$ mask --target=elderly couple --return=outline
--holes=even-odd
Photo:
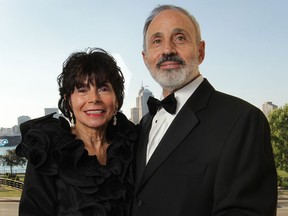
[[[199,71],[199,66],[205,58],[205,43],[201,38],[200,28],[195,18],[183,8],[171,5],[162,5],[155,8],[145,22],[142,57],[151,75],[162,88],[162,101],[152,98],[148,99],[149,111],[138,125],[134,125],[119,111],[123,103],[124,93],[124,77],[113,57],[103,49],[95,48],[71,54],[64,63],[62,72],[58,77],[58,81],[60,97],[58,106],[65,118],[54,119],[52,114],[26,122],[21,125],[22,141],[16,148],[17,155],[28,159],[25,181],[19,208],[19,215],[52,216],[61,215],[74,216],[78,215],[93,216],[213,216],[271,216],[276,214],[277,192],[277,181],[268,122],[259,109],[240,99],[217,91]]]

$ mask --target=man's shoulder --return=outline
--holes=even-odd
[[[209,102],[210,109],[214,109],[218,110],[219,115],[222,115],[219,113],[225,114],[225,116],[240,116],[238,115],[244,116],[248,116],[252,117],[252,116],[263,119],[267,119],[262,111],[260,111],[262,110],[249,102],[241,98],[225,93],[219,91],[215,91]]]
[[[214,96],[214,99],[219,101],[219,103],[223,103],[224,105],[228,105],[240,107],[244,108],[245,107],[251,109],[259,109],[256,106],[245,100],[241,98],[234,95],[219,91],[216,90],[212,98],[212,100]]]

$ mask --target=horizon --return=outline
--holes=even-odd
[[[37,118],[43,116],[44,116],[45,112],[45,109],[48,108],[57,108],[58,110],[58,114],[62,115],[60,114],[62,114],[58,107],[43,107],[43,115],[41,115],[35,118]],[[277,108],[279,108],[285,106],[287,103],[282,106],[278,106],[278,105],[273,103],[273,101],[266,101],[265,103],[264,101],[262,105],[265,104],[266,103],[272,103],[272,104],[277,106]],[[5,129],[12,128],[15,126],[19,126],[18,123],[10,127],[2,127],[0,124],[0,130],[1,128]],[[131,119],[131,116],[130,116],[126,114],[124,112],[121,108],[119,111],[122,112],[126,115],[129,120]],[[17,122],[18,120],[18,118],[23,116],[27,116],[32,119],[34,119],[29,116],[30,115],[21,115],[17,117]],[[262,108],[258,107],[264,114],[265,114],[262,106],[260,107]],[[134,107],[130,107],[129,110],[130,110],[135,107],[137,106],[135,105]],[[152,94],[154,95],[153,91]],[[148,88],[147,88],[148,90],[150,89]],[[136,98],[135,99],[136,101]]]
[[[217,90],[243,99],[262,110],[262,103],[271,102],[279,107],[283,106],[288,103],[288,73],[286,64],[288,57],[288,45],[286,41],[288,37],[288,1],[283,0],[251,1],[246,0],[237,2],[226,0],[219,2],[208,0],[203,2],[182,0],[176,2],[163,0],[139,1],[128,0],[124,2],[113,0],[105,2],[84,0],[80,2],[76,0],[59,0],[41,1],[34,0],[18,1],[2,0],[0,4],[0,33],[1,37],[0,50],[1,101],[0,112],[0,128],[10,128],[17,124],[17,117],[24,115],[36,118],[44,115],[44,108],[57,108],[59,94],[56,79],[62,68],[62,64],[72,52],[84,50],[89,47],[100,47],[117,56],[117,62],[128,75],[124,75],[126,80],[124,103],[122,109],[125,115],[130,119],[130,108],[135,107],[137,94],[142,85],[147,87],[158,99],[161,94],[161,88],[150,75],[142,59],[142,29],[145,21],[152,9],[159,4],[174,4],[188,10],[199,22],[203,39],[206,43],[206,55],[204,61],[199,67],[202,74],[213,86]]]

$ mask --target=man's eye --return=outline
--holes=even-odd
[[[153,44],[158,44],[162,41],[159,39],[157,39],[153,41]]]
[[[175,40],[179,42],[182,42],[186,40],[187,39],[183,36],[177,36]]]

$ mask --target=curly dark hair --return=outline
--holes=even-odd
[[[62,73],[57,77],[57,81],[59,86],[59,90],[60,98],[58,102],[58,107],[65,117],[71,121],[73,117],[75,123],[75,117],[70,115],[70,112],[73,112],[70,106],[70,95],[74,92],[75,87],[81,86],[88,79],[88,83],[92,84],[96,84],[96,86],[102,86],[106,83],[111,83],[117,99],[118,105],[118,111],[122,106],[124,98],[124,77],[122,72],[120,68],[117,64],[114,58],[104,50],[100,48],[89,48],[82,52],[77,52],[73,53],[64,61]]]

